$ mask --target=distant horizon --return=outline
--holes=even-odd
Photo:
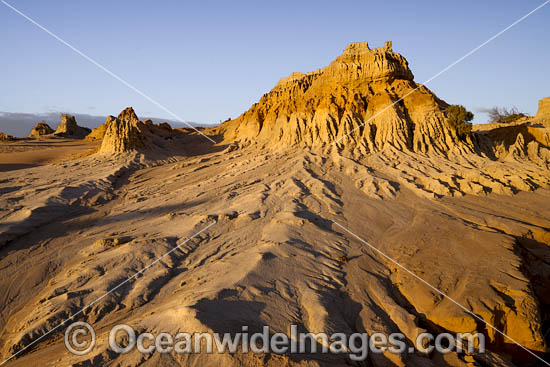
[[[40,122],[44,121],[55,130],[56,126],[59,124],[61,115],[66,114],[74,116],[79,126],[85,127],[93,129],[104,123],[107,116],[112,115],[116,116],[119,114],[98,115],[82,113],[53,111],[40,113],[12,112],[4,111],[0,111],[0,132],[17,137],[23,137],[27,136],[35,125]],[[177,128],[190,127],[184,123],[164,118],[145,116],[141,116],[137,110],[136,113],[140,120],[150,119],[155,123],[165,122],[169,123],[172,127]],[[206,123],[186,121],[194,127],[208,127],[215,126],[220,123]]]

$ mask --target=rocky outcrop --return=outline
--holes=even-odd
[[[107,116],[105,123],[102,124],[96,128],[92,130],[90,134],[86,136],[86,140],[94,141],[101,140],[103,139],[108,127],[112,121],[116,119],[115,117],[110,115],[111,116]]]
[[[518,119],[518,120],[508,123],[491,122],[489,123],[477,123],[472,126],[472,132],[479,133],[487,133],[493,130],[500,128],[505,128],[514,126],[518,126],[528,124],[533,120],[533,117],[526,116],[528,117]]]
[[[157,123],[159,124],[155,125],[167,131],[171,131],[172,129],[171,125],[169,123],[165,122],[161,123]]]
[[[37,123],[34,128],[30,131],[29,137],[34,138],[43,137],[41,136],[49,135],[54,133],[54,130],[44,121],[40,121],[42,122]]]
[[[106,128],[100,150],[103,153],[116,153],[127,152],[133,150],[137,150],[146,146],[144,132],[146,125],[140,121],[132,108],[128,107],[120,113],[118,117],[110,122]]]
[[[470,141],[461,141],[446,122],[445,111],[448,105],[425,87],[414,82],[412,73],[405,58],[392,50],[391,42],[380,48],[370,49],[366,42],[350,44],[343,53],[327,67],[307,74],[295,73],[283,79],[246,112],[237,118],[221,125],[221,130],[227,140],[238,140],[242,142],[257,142],[268,145],[275,144],[313,146],[335,143],[340,147],[352,147],[363,153],[378,152],[388,147],[419,152],[440,152],[445,154],[451,150],[472,151],[473,147]]]
[[[102,153],[120,153],[136,151],[145,152],[157,152],[162,151],[175,153],[179,147],[170,144],[174,138],[179,136],[180,132],[171,129],[168,124],[154,125],[150,120],[140,121],[135,112],[130,106],[120,113],[117,119],[111,116],[107,118],[103,139],[99,152]],[[99,129],[96,135],[100,135]]]
[[[336,161],[346,156],[371,168],[357,179],[357,187],[372,197],[386,198],[395,195],[395,189],[389,180],[372,178],[374,169],[392,175],[398,185],[430,198],[447,196],[482,195],[489,193],[509,194],[550,187],[550,153],[547,129],[525,121],[498,129],[492,127],[459,136],[448,120],[447,109],[449,105],[424,86],[415,83],[405,58],[392,50],[390,42],[383,47],[371,50],[366,43],[353,43],[327,67],[307,74],[295,73],[279,81],[275,87],[248,110],[236,119],[222,123],[216,132],[223,134],[225,142],[235,142],[234,148],[250,145],[272,148],[304,147],[331,153],[332,159]]]
[[[70,138],[85,138],[91,131],[91,129],[84,127],[79,126],[76,121],[74,116],[66,114],[61,115],[61,121],[56,130],[54,134],[58,136]]]
[[[550,127],[550,97],[547,97],[540,100],[539,101],[538,110],[537,114],[535,118],[536,122],[537,122]]]
[[[0,141],[12,141],[16,139],[13,136],[5,134],[5,133],[0,132]]]
[[[543,125],[536,119],[531,119],[527,121],[516,122],[508,124],[498,124],[492,123],[474,127],[475,139],[482,151],[501,161],[519,161],[523,162],[530,161],[535,163],[546,170],[550,167],[550,128]]]

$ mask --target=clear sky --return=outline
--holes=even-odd
[[[385,40],[393,40],[393,49],[407,58],[418,83],[424,81],[540,4],[543,0],[453,1],[304,1],[141,1],[7,0],[13,5],[188,121],[215,122],[239,115],[284,77],[295,71],[308,72],[327,65],[340,54],[349,42],[368,41],[371,47],[381,46]],[[103,115],[116,114],[130,104],[140,115],[171,117],[163,111],[99,69],[5,6],[0,3],[0,74],[0,111],[36,113],[58,111]],[[463,104],[474,111],[493,106],[515,106],[528,113],[536,113],[538,99],[550,95],[550,4],[533,15],[428,85],[441,98],[452,104]],[[475,120],[483,122],[486,118],[478,112]]]

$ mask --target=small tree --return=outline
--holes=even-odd
[[[490,122],[507,123],[511,123],[521,118],[526,117],[526,115],[518,110],[515,106],[509,109],[504,107],[497,107],[495,106],[488,111],[489,117]]]
[[[446,109],[447,117],[447,121],[450,127],[455,131],[459,138],[463,139],[471,133],[472,129],[472,123],[469,121],[472,121],[474,117],[474,114],[461,105],[451,105]]]

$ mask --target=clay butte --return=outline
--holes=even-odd
[[[414,77],[405,58],[392,50],[391,41],[380,48],[370,49],[367,42],[349,44],[341,56],[337,57],[328,67],[307,74],[295,73],[286,78],[281,79],[275,87],[248,110],[236,119],[222,124],[221,129],[226,139],[271,144],[315,146],[337,142],[338,147],[352,146],[363,153],[379,152],[389,145],[401,150],[421,152],[447,152],[453,148],[465,152],[473,150],[473,143],[467,139],[462,141],[446,122],[445,111],[448,105],[427,88],[414,82]]]

